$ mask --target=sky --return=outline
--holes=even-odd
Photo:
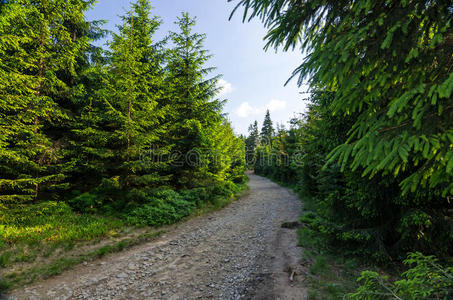
[[[222,78],[218,83],[223,87],[219,97],[227,100],[224,108],[237,134],[247,134],[247,129],[256,119],[261,127],[266,109],[269,109],[275,127],[278,123],[287,125],[289,120],[295,115],[305,111],[306,102],[302,99],[306,97],[307,87],[303,86],[299,88],[296,79],[292,80],[287,86],[283,86],[294,70],[302,62],[303,56],[299,51],[290,52],[276,51],[272,49],[264,51],[265,42],[263,39],[266,33],[264,26],[258,20],[242,23],[242,9],[238,10],[230,22],[228,19],[238,0],[229,3],[225,0],[150,0],[154,8],[153,14],[161,17],[163,22],[156,38],[163,38],[170,31],[177,31],[177,27],[173,24],[182,12],[187,12],[193,17],[197,18],[196,32],[206,34],[205,48],[213,55],[207,66],[217,68],[212,75],[222,74]],[[120,23],[119,15],[123,15],[129,7],[130,0],[99,0],[94,8],[87,12],[87,20],[103,20],[107,21],[103,28],[117,32],[116,25]]]

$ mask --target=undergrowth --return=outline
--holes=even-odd
[[[361,256],[341,252],[331,246],[320,232],[319,224],[317,222],[317,203],[310,197],[290,184],[282,184],[285,186],[294,189],[304,204],[303,211],[300,220],[303,226],[298,229],[299,246],[304,248],[303,256],[301,263],[307,267],[306,280],[308,284],[308,299],[312,300],[323,299],[366,299],[370,300],[381,299],[411,300],[424,299],[453,299],[453,267],[446,265],[433,256],[425,256],[419,252],[409,253],[403,263],[396,262],[378,266],[373,259],[368,260]]]
[[[302,227],[298,229],[299,245],[304,248],[302,260],[302,264],[308,268],[306,278],[308,285],[308,299],[312,300],[321,299],[342,299],[348,293],[354,291],[357,287],[356,278],[364,268],[364,263],[352,257],[346,257],[327,248],[322,238],[304,222],[312,216],[313,212],[309,210],[310,204],[304,202],[304,212],[301,217]]]

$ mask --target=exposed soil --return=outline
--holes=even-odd
[[[250,174],[250,193],[220,211],[190,220],[172,228],[163,235],[153,241],[120,253],[108,256],[102,259],[80,265],[60,275],[13,292],[7,297],[11,299],[306,299],[306,292],[303,282],[305,269],[299,264],[302,249],[297,246],[297,234],[294,226],[282,226],[283,222],[297,222],[301,209],[301,204],[296,195],[287,189],[279,186],[264,178]]]

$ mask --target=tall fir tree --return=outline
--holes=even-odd
[[[440,188],[446,203],[453,193],[453,124],[452,120],[453,108],[450,104],[453,96],[453,63],[451,59],[453,28],[452,2],[439,0],[431,1],[360,1],[356,3],[345,1],[315,1],[300,3],[296,1],[240,0],[238,5],[246,7],[244,18],[259,17],[270,30],[266,36],[267,46],[282,47],[287,50],[300,44],[301,50],[308,53],[307,58],[294,72],[293,76],[299,76],[299,84],[309,78],[310,86],[336,92],[331,107],[332,114],[352,115],[359,111],[359,116],[349,132],[347,141],[332,151],[328,163],[341,163],[343,171],[347,166],[354,170],[363,170],[363,176],[373,176],[382,174],[405,175],[405,179],[400,182],[403,194],[416,192],[418,188]]]
[[[96,145],[95,148],[102,144],[102,138],[97,139],[97,133],[90,125],[95,124],[100,115],[93,112],[93,100],[103,81],[100,75],[102,68],[107,62],[105,51],[102,46],[98,46],[94,42],[108,35],[108,31],[101,28],[105,21],[88,21],[82,16],[76,16],[67,19],[72,40],[85,43],[84,51],[80,51],[74,71],[67,75],[67,80],[69,89],[66,96],[59,103],[62,108],[69,112],[69,118],[55,125],[52,131],[53,137],[62,141],[65,146],[63,154],[65,163],[65,171],[71,194],[64,194],[65,198],[72,195],[73,190],[85,190],[97,182],[97,178],[101,178],[102,168],[100,163],[93,158],[99,156],[99,151],[85,148],[89,143]]]

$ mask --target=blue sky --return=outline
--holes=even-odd
[[[261,23],[257,21],[242,23],[242,10],[238,11],[231,21],[227,20],[237,1],[227,3],[227,0],[150,0],[154,8],[153,13],[161,17],[164,22],[156,38],[164,37],[169,30],[176,31],[175,20],[184,11],[197,18],[196,32],[207,34],[205,47],[214,55],[208,65],[217,67],[216,74],[223,74],[220,84],[224,87],[220,97],[228,100],[224,109],[228,114],[236,133],[245,134],[250,123],[257,119],[261,126],[266,109],[270,109],[271,115],[275,125],[279,123],[286,124],[293,115],[305,111],[305,102],[301,99],[305,96],[299,93],[308,91],[306,87],[297,88],[296,80],[291,81],[285,88],[284,84],[291,73],[302,61],[302,55],[298,52],[287,52],[271,50],[265,52],[263,48],[265,44],[263,40],[266,31]],[[95,7],[87,13],[87,19],[92,20],[102,19],[108,21],[104,28],[116,31],[115,25],[121,22],[118,15],[122,15],[129,6],[130,0],[99,0]]]

